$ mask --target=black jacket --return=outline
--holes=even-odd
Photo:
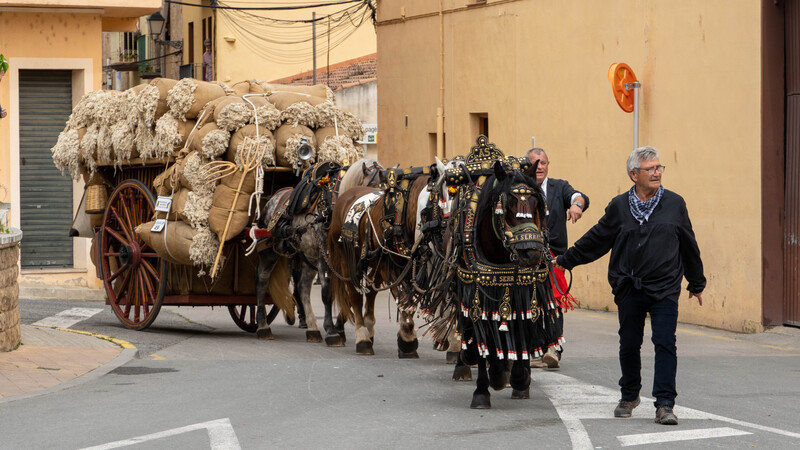
[[[566,251],[568,246],[567,225],[567,218],[566,214],[571,205],[571,197],[577,192],[566,180],[547,178],[547,203],[549,212],[546,221],[549,232],[550,242],[550,247],[555,255],[561,255]],[[584,212],[589,206],[589,199],[585,194],[581,193]]]
[[[680,293],[681,278],[685,275],[690,293],[702,292],[706,285],[700,253],[693,231],[684,199],[676,193],[665,189],[662,198],[648,220],[640,226],[630,211],[627,192],[617,196],[606,207],[604,216],[562,256],[558,258],[558,264],[568,269],[597,260],[611,250],[608,272],[608,279],[617,303],[626,296],[632,288],[640,289],[657,300],[668,298],[677,301]]]

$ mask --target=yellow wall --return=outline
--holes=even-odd
[[[631,187],[625,171],[625,161],[633,146],[633,118],[616,105],[606,76],[610,63],[629,63],[642,83],[639,144],[658,147],[665,165],[664,186],[682,195],[686,200],[704,260],[708,286],[703,307],[681,295],[681,320],[735,330],[761,330],[760,147],[760,3],[744,0],[602,1],[540,1],[488,0],[488,5],[467,7],[468,0],[444,0],[444,52],[446,156],[467,153],[475,138],[469,113],[488,113],[490,140],[507,154],[521,155],[530,147],[531,137],[551,155],[551,177],[564,178],[589,195],[593,204],[578,224],[567,225],[572,243],[600,218],[609,199]],[[439,2],[419,0],[385,0],[379,3],[378,49],[379,155],[383,164],[429,164],[439,95]],[[573,292],[585,307],[615,309],[606,277],[608,257],[574,270]]]
[[[215,12],[215,38],[213,47],[215,56],[215,78],[226,83],[256,78],[264,80],[272,80],[311,70],[313,66],[311,34],[310,25],[303,30],[295,28],[289,30],[263,25],[269,21],[261,20],[261,25],[254,25],[243,21],[239,13],[220,9]],[[317,68],[373,53],[376,49],[375,29],[369,18],[354,33],[327,53],[328,45],[327,39],[321,37],[317,38]],[[211,9],[183,6],[184,37],[188,35],[188,23],[194,21],[195,62],[202,62],[202,18],[211,15]],[[312,9],[291,11],[246,11],[249,14],[278,19],[311,20]],[[318,18],[342,9],[348,5],[339,5],[334,7],[314,8]],[[267,42],[264,38],[284,42],[288,39],[308,39],[308,42],[295,45],[286,45]],[[254,6],[252,2],[232,0],[225,2],[226,6]],[[307,0],[289,0],[281,3],[281,6],[296,4],[308,4]],[[327,23],[318,23],[316,32],[318,36],[327,31]],[[183,46],[188,52],[188,37]],[[188,55],[184,55],[184,63],[188,62]],[[336,40],[335,36],[331,41],[332,47]]]

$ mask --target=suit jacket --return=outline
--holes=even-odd
[[[549,213],[546,221],[549,232],[550,243],[550,247],[554,254],[558,256],[564,253],[568,247],[567,226],[566,228],[567,218],[566,213],[571,205],[571,198],[577,191],[566,180],[547,178],[547,204]],[[585,194],[581,193],[583,200],[583,211],[589,208],[589,198]]]

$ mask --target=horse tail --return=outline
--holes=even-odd
[[[283,311],[288,321],[293,323],[295,311],[296,301],[290,290],[288,280],[292,279],[289,267],[288,259],[284,257],[280,257],[273,269],[269,279],[268,291],[274,305]]]
[[[340,275],[346,277],[353,276],[349,272],[346,254],[342,245],[338,240],[340,235],[340,230],[336,230],[332,227],[328,235],[327,242],[327,246],[330,269],[334,272],[330,278],[330,293],[332,300],[338,303],[342,317],[346,321],[353,321],[353,315],[351,307],[352,303],[350,300],[347,285],[351,281],[342,279],[341,280]]]

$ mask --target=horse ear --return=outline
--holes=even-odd
[[[536,173],[540,160],[537,159],[531,164],[525,172],[525,176],[526,175],[536,180]]]
[[[499,181],[501,181],[505,179],[507,175],[500,161],[495,161],[494,167],[494,171],[496,179]]]
[[[365,162],[362,162],[362,174],[365,176],[369,175],[368,174],[367,167]]]

